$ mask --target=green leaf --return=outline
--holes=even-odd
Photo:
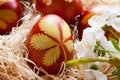
[[[106,24],[101,28],[105,31],[109,31],[110,28],[111,27]]]
[[[94,64],[90,67],[91,68],[89,69],[98,70],[98,66],[95,64]]]
[[[112,73],[112,75],[117,75],[117,76],[116,80],[120,80],[120,64]]]
[[[109,55],[111,55],[109,54],[114,52],[112,51],[107,50],[101,45],[99,40],[97,40],[96,43],[94,50],[95,53],[98,53],[98,56],[104,57],[107,52]]]
[[[118,18],[120,18],[120,15],[117,15]],[[120,1],[120,0],[119,0],[119,1]]]
[[[119,68],[115,69],[112,73],[114,75],[120,74],[120,66]]]
[[[115,40],[111,38],[110,40],[112,44],[116,50],[120,51],[120,48],[116,40]]]

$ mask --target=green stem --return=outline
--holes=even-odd
[[[81,58],[83,59],[75,60],[71,60],[66,62],[66,66],[68,67],[72,67],[82,64],[87,64],[87,63],[99,61],[100,62],[109,62],[109,60],[105,59],[101,59],[95,58],[97,59],[91,58]]]
[[[114,66],[118,66],[120,63],[120,59],[116,58],[105,59],[97,58],[80,58],[82,59],[71,60],[67,61],[66,64],[67,67],[72,67],[82,64],[86,64],[92,62],[98,62],[96,61],[101,62],[105,62],[109,63]]]

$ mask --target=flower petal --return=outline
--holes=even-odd
[[[107,76],[100,72],[101,71],[90,70],[87,70],[83,71],[84,73],[83,72],[84,80],[107,80]]]

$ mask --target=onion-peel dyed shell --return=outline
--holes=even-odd
[[[32,29],[28,35],[26,42],[26,45],[29,51],[29,57],[28,55],[29,59],[30,59],[35,62],[38,67],[43,67],[47,72],[51,74],[55,74],[58,73],[59,69],[60,69],[61,65],[62,62],[66,62],[67,60],[72,59],[73,55],[73,42],[70,28],[66,22],[61,18],[59,16],[52,14],[48,14],[50,15],[47,15],[43,17],[34,25]]]
[[[22,7],[18,0],[1,0],[0,3],[0,25],[1,23],[0,28],[0,34],[4,34],[9,33],[12,29],[12,27],[16,27],[17,25],[17,21],[23,16],[23,12]]]
[[[82,1],[80,0],[34,0],[35,6],[37,11],[38,11],[45,15],[50,14],[54,14],[58,15],[64,19],[67,23],[71,24],[75,22],[75,17],[81,14],[83,10],[83,8]]]

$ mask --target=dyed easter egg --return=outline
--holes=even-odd
[[[60,17],[54,14],[51,14],[44,16],[39,19],[28,34],[26,41],[26,46],[29,52],[28,57],[31,60],[39,67],[41,67],[47,72],[51,74],[57,74],[59,71],[61,67],[62,62],[65,62],[73,58],[73,43],[71,31],[69,25]]]

